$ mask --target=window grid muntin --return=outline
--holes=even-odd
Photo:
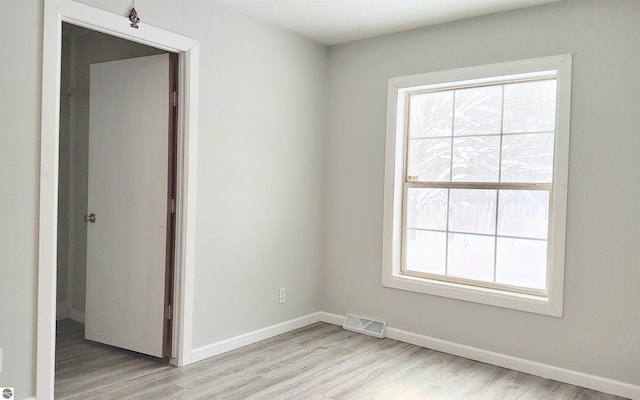
[[[502,182],[502,174],[503,146],[504,130],[505,90],[505,86],[504,83],[501,87],[501,104],[500,133],[499,148],[500,148],[498,166],[499,164],[498,173],[498,182]],[[496,204],[495,223],[494,238],[495,236],[494,245],[493,272],[493,282],[497,282],[498,238],[500,203],[499,204],[500,196],[500,191],[496,189]]]
[[[401,274],[414,277],[499,290],[544,297],[548,295],[550,274],[550,266],[551,220],[547,220],[547,235],[546,239],[498,235],[499,203],[499,196],[500,190],[540,190],[548,192],[548,199],[552,198],[553,183],[541,183],[501,182],[502,175],[503,137],[510,135],[539,134],[556,134],[556,130],[550,131],[518,132],[503,132],[504,125],[505,89],[506,85],[537,81],[556,81],[557,86],[557,75],[531,78],[498,80],[491,82],[458,86],[454,84],[436,89],[423,89],[414,91],[408,90],[404,92],[405,100],[404,137],[404,162],[402,204],[401,262],[400,269]],[[506,238],[543,241],[547,243],[545,288],[542,290],[505,284],[497,283],[497,254],[498,238]],[[455,116],[456,110],[455,103],[457,91],[463,89],[489,86],[501,86],[500,127],[500,133],[468,135],[455,135]],[[453,181],[453,166],[454,138],[469,137],[488,137],[499,136],[498,182],[475,182]],[[477,190],[488,189],[496,191],[495,225],[495,235],[450,231],[451,189],[466,189]],[[449,236],[451,234],[468,234],[494,238],[493,265],[493,282],[489,282],[457,277],[448,275],[449,261]],[[451,136],[433,136],[409,137],[409,130],[411,103],[411,96],[425,93],[442,92],[453,91],[453,104],[451,130]],[[408,181],[409,145],[412,140],[444,139],[451,138],[449,181]],[[407,194],[409,188],[434,188],[447,189],[446,231],[425,229],[407,228]],[[434,274],[411,270],[407,269],[407,234],[408,230],[439,232],[446,234],[445,247],[445,275]],[[551,215],[552,204],[550,200],[547,213]],[[552,162],[552,172],[555,165],[555,153]],[[556,101],[556,117],[557,115],[557,99]]]

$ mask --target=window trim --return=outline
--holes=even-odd
[[[383,223],[382,286],[387,287],[473,302],[558,317],[562,316],[563,302],[566,219],[568,178],[571,88],[572,54],[562,55],[470,67],[391,78],[388,83],[388,91]],[[556,130],[554,142],[554,156],[553,185],[551,190],[548,247],[547,296],[542,296],[411,276],[401,274],[403,200],[405,156],[404,118],[397,118],[406,112],[404,93],[411,88],[412,92],[421,86],[449,86],[453,83],[458,84],[499,83],[502,76],[517,75],[524,77],[536,77],[551,70],[557,71],[557,93]]]

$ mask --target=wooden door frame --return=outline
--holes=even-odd
[[[192,337],[196,186],[197,146],[199,41],[163,29],[144,24],[138,29],[132,29],[127,18],[70,0],[44,0],[43,30],[41,128],[39,185],[38,268],[36,354],[36,399],[54,399],[56,298],[56,276],[58,189],[59,114],[62,22],[66,22],[96,31],[179,54],[179,97],[177,155],[177,187],[174,288],[175,292],[173,312],[173,365],[182,366],[191,363]]]
[[[178,83],[179,79],[179,56],[175,53],[169,53],[169,74],[168,78],[169,84],[168,120],[167,183],[167,194],[166,201],[167,207],[166,224],[167,230],[165,250],[165,258],[166,262],[165,269],[164,301],[163,330],[162,357],[170,359],[173,353],[173,310],[175,263],[175,239],[176,225],[175,204],[177,184],[177,155],[178,115],[177,93],[180,92]]]

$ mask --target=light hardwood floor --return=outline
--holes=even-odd
[[[74,398],[79,399],[84,398],[87,393],[106,387],[115,387],[124,382],[155,372],[173,368],[167,363],[155,358],[84,340],[84,326],[72,320],[62,320],[57,322],[56,349],[55,400]]]
[[[60,321],[56,365],[56,399],[113,400],[117,399],[242,400],[269,399],[334,400],[379,399],[389,400],[524,399],[567,399],[612,400],[621,398],[494,366],[388,339],[378,339],[343,330],[335,325],[319,323],[181,368],[170,367],[155,359],[92,343],[82,339],[83,326],[72,321]]]

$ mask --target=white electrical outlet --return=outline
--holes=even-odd
[[[286,302],[286,288],[280,288],[279,291],[279,303],[281,304]]]

